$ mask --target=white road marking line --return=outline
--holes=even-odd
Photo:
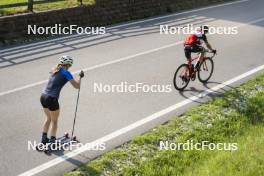
[[[115,60],[100,64],[89,67],[82,69],[84,71],[89,71],[103,67],[113,64],[128,60],[139,56],[147,54],[161,50],[167,48],[178,45],[182,43],[182,41],[174,43],[166,45],[165,45],[161,47],[149,50],[132,55],[121,58]],[[49,80],[43,80],[38,82],[30,84],[20,87],[11,90],[5,91],[0,93],[0,96],[2,96],[13,93],[19,91],[29,88],[34,87],[45,83]],[[75,74],[78,73],[82,70],[78,70],[71,73]]]
[[[161,50],[175,46],[184,43],[181,41],[179,42],[174,43],[166,45],[165,45],[161,47],[149,50],[142,52],[132,55],[125,57],[119,59],[104,63],[97,65],[87,68],[83,69],[83,71],[88,71],[93,70],[98,68],[107,66],[113,64],[128,60],[136,57],[148,54]],[[81,71],[80,70],[78,71],[77,72],[77,73]]]
[[[258,72],[264,69],[264,65],[262,65],[258,67],[240,75],[229,80],[214,87],[210,89],[208,89],[196,96],[193,96],[187,99],[173,105],[167,108],[153,114],[125,127],[111,133],[94,141],[89,144],[91,144],[88,148],[84,146],[79,148],[60,157],[47,162],[38,166],[19,175],[20,176],[31,176],[41,172],[53,166],[65,161],[82,153],[86,151],[88,151],[91,146],[96,146],[101,143],[105,143],[132,130],[137,128],[145,124],[161,117],[162,116],[167,114],[194,101],[205,97],[209,94],[220,89],[225,87],[226,86],[234,83],[249,76]]]
[[[237,1],[226,3],[216,5],[200,8],[187,11],[176,13],[174,13],[169,15],[165,15],[163,16],[146,19],[133,22],[129,22],[127,23],[114,26],[108,27],[105,29],[113,29],[128,26],[152,21],[166,18],[171,17],[172,17],[180,15],[185,14],[202,11],[205,10],[214,8],[226,6],[230,5],[237,4],[249,1],[251,0],[237,0]],[[47,41],[40,42],[36,42],[39,44],[45,44],[45,43],[69,38],[73,36],[77,36],[79,34],[72,34],[74,35],[63,37],[58,38],[54,39],[51,39]],[[3,49],[2,50],[0,53],[9,51],[15,48],[16,49],[18,49],[26,46],[19,46],[15,47]],[[37,43],[33,43],[31,44],[27,44],[27,46],[35,45]]]
[[[174,43],[166,45],[165,45],[161,47],[149,50],[132,55],[126,57],[120,58],[115,60],[100,64],[90,67],[84,68],[83,71],[89,71],[103,67],[113,64],[125,61],[136,57],[148,54],[164,49],[172,47],[177,45],[182,44],[182,41]],[[30,84],[20,87],[6,91],[0,92],[0,96],[2,96],[13,93],[19,91],[29,88],[34,87],[45,83],[49,80],[43,80],[38,82]],[[257,23],[264,20],[264,18],[260,18],[255,20],[254,20],[244,24],[241,24],[237,26],[238,28],[241,27],[251,24]],[[78,73],[82,70],[78,70],[71,73],[75,74]]]

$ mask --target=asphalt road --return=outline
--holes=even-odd
[[[57,153],[50,156],[34,151],[28,151],[28,141],[39,141],[42,125],[44,118],[39,101],[39,97],[48,77],[48,73],[62,54],[72,55],[75,59],[75,63],[71,70],[73,72],[82,69],[86,70],[82,85],[78,116],[76,127],[76,134],[82,143],[88,143],[119,130],[143,119],[162,110],[181,102],[202,92],[264,64],[263,48],[264,34],[264,0],[252,0],[228,4],[144,20],[110,27],[105,35],[101,36],[74,35],[55,39],[7,48],[0,48],[0,110],[1,114],[0,133],[0,174],[9,176],[22,174],[53,175],[58,175],[71,170],[83,162],[97,156],[102,152],[95,151],[85,151],[69,159],[63,153]],[[173,89],[168,93],[94,93],[94,83],[113,84],[119,84],[124,81],[129,84],[142,83],[153,85],[172,85],[173,74],[178,66],[185,61],[182,43],[184,35],[160,35],[159,30],[159,25],[164,24],[171,26],[183,26],[189,23],[198,25],[205,23],[216,27],[220,26],[229,27],[238,26],[238,35],[208,35],[209,42],[219,51],[215,61],[215,70],[213,76],[207,85],[203,85],[197,81],[191,82],[185,91],[180,93]],[[195,100],[165,113],[161,113],[159,118],[153,118],[151,122],[144,123],[136,128],[125,128],[122,133],[116,133],[110,137],[106,144],[106,149],[109,150],[125,142],[134,136],[144,132],[158,124],[165,122],[173,116],[183,113],[186,109],[203,102],[208,98]],[[71,86],[67,85],[61,93],[60,104],[62,108],[59,124],[58,136],[71,129],[77,93]],[[222,92],[251,78],[253,74],[248,77],[238,80],[234,83],[217,91]],[[63,158],[67,158],[65,162]]]

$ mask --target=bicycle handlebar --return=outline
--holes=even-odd
[[[217,56],[217,52],[213,52],[209,50],[205,49],[205,52],[209,53],[213,53],[213,58],[216,54]]]

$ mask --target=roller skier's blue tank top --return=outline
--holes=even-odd
[[[60,93],[63,86],[69,81],[73,79],[73,77],[71,73],[63,68],[61,68],[58,72],[51,76],[46,87],[43,92],[43,94],[56,98],[59,98]]]

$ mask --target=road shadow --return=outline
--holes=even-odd
[[[190,96],[186,95],[188,94],[192,96],[196,96],[201,93],[205,91],[204,90],[195,88],[196,87],[189,87],[189,88],[182,90],[184,91],[179,91],[179,93],[183,98],[192,100],[192,101],[199,104],[203,103],[201,102],[200,101],[191,99]]]
[[[248,24],[248,25],[260,27],[264,27],[264,20],[263,11],[264,1],[262,0],[255,0],[253,1],[249,1],[239,2],[239,1],[232,3],[234,4],[225,5],[219,10],[216,8],[207,9],[206,11],[201,11],[198,13],[202,16],[205,16],[209,18],[215,18],[219,20],[223,20],[229,22],[241,23],[235,25],[244,25]]]
[[[199,101],[199,99],[207,98],[223,97],[223,95],[226,91],[231,90],[234,92],[234,95],[241,100],[242,94],[236,89],[238,88],[225,84],[224,86],[217,90],[214,90],[211,88],[219,85],[223,85],[223,83],[217,82],[209,81],[206,83],[202,84],[204,88],[206,88],[206,90],[204,89],[198,89],[194,87],[191,87],[179,92],[179,93],[183,98],[191,100],[193,102],[200,104],[204,103],[204,101]],[[194,97],[193,96],[199,97],[200,98],[195,100],[194,100],[190,97]]]
[[[60,54],[64,54],[68,52],[75,51],[90,47],[108,43],[129,38],[132,38],[144,35],[144,36],[152,34],[160,34],[160,26],[158,25],[167,24],[171,27],[186,26],[190,23],[198,26],[202,24],[214,21],[215,19],[194,15],[189,15],[191,16],[177,18],[165,17],[157,23],[153,23],[153,21],[148,22],[144,23],[139,23],[110,27],[106,29],[106,34],[93,36],[89,35],[76,35],[78,34],[59,37],[52,37],[54,38],[28,43],[30,44],[19,45],[12,47],[0,48],[0,69],[17,65],[33,61]],[[140,44],[140,40],[138,40],[138,44]]]
[[[222,20],[244,24],[257,20],[257,17],[253,18],[256,14],[254,14],[257,10],[261,11],[256,15],[261,15],[263,1],[259,0],[253,1],[261,5],[256,6],[251,1],[227,5],[223,7],[209,8],[206,10],[201,10],[198,12],[189,12],[187,17],[186,14],[180,14],[173,16],[163,16],[162,18],[141,22],[140,21],[129,24],[118,26],[108,27],[105,35],[96,36],[84,35],[71,35],[67,36],[53,37],[50,39],[42,39],[39,41],[22,44],[12,47],[0,48],[0,69],[38,60],[57,55],[69,52],[100,45],[128,38],[138,37],[143,35],[158,34],[160,25],[166,24],[172,27],[186,26],[187,24],[200,25],[218,20]],[[250,24],[262,27],[264,26],[263,20],[259,19],[260,21]],[[255,11],[244,13],[250,6],[255,7]],[[140,45],[140,38],[136,44]],[[252,14],[252,18],[249,18],[251,12]],[[123,48],[114,48],[117,50]]]

